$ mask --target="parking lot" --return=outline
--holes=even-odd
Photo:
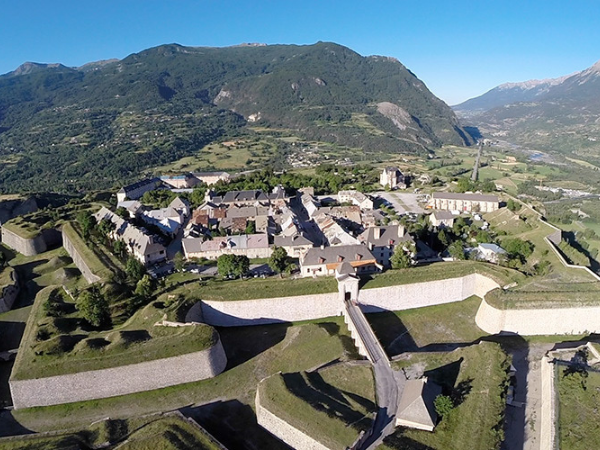
[[[384,191],[378,191],[373,194],[378,196],[390,204],[396,211],[399,215],[412,213],[415,214],[421,214],[425,212],[424,208],[426,204],[426,195],[417,193],[400,192],[396,191],[392,192]]]

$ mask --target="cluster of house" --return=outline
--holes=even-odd
[[[206,194],[204,203],[192,212],[186,202],[178,197],[166,208],[147,210],[138,200],[147,191],[168,187],[174,191],[187,189],[201,182],[210,184],[230,179],[228,174],[219,172],[189,174],[148,179],[123,188],[118,193],[118,206],[126,209],[130,216],[157,227],[166,234],[174,236],[186,224],[182,246],[185,257],[215,259],[224,254],[244,255],[250,258],[268,258],[274,246],[284,247],[290,257],[299,258],[302,276],[333,275],[339,264],[347,262],[359,273],[377,272],[391,265],[390,260],[396,247],[400,246],[406,251],[412,251],[414,242],[402,225],[377,226],[383,216],[376,210],[370,197],[356,190],[338,191],[336,206],[326,206],[315,196],[312,188],[301,189],[292,197],[280,185],[270,193],[259,190],[231,191],[219,196],[209,189]],[[434,210],[430,216],[431,224],[440,227],[452,227],[455,216],[463,212],[488,212],[498,209],[498,198],[492,195],[474,194],[435,193],[431,196],[430,205]],[[143,228],[138,227],[103,208],[97,215],[99,219],[106,218],[116,225],[115,237],[127,242],[128,248],[139,260],[148,265],[166,258],[165,248]],[[397,168],[389,167],[382,170],[380,181],[393,189],[405,187],[403,174]]]

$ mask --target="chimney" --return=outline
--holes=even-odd
[[[405,234],[405,229],[403,225],[398,225],[398,237],[403,237]]]
[[[319,264],[323,264],[325,261],[326,260],[322,257],[318,257],[320,258],[318,260]]]
[[[342,257],[344,256],[338,255],[337,257],[337,261],[340,262],[342,262],[344,258]]]
[[[388,245],[390,246],[393,246],[395,242],[393,239],[391,239],[388,241]]]
[[[379,227],[375,227],[373,231],[374,231],[374,239],[380,239],[381,235],[381,228]]]
[[[356,255],[355,253],[355,260],[361,261],[360,260],[362,259],[362,255],[357,253]]]

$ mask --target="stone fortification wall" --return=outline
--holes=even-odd
[[[464,300],[472,295],[476,295],[483,298],[485,294],[493,289],[498,288],[498,284],[489,278],[478,274],[472,274],[461,277],[425,282],[370,289],[365,289],[360,291],[358,300],[363,311],[367,313],[386,311],[396,311],[429,306]]]
[[[544,309],[512,309],[502,310],[491,306],[483,300],[476,315],[476,324],[483,330],[493,335],[502,331],[516,333],[523,335],[550,335],[596,333],[600,332],[600,322],[598,318],[600,314],[600,306]]]
[[[72,259],[75,264],[82,274],[88,283],[94,283],[100,281],[101,277],[93,273],[91,269],[87,264],[81,255],[78,251],[76,247],[71,241],[68,236],[66,232],[62,234],[62,242],[63,246]]]
[[[291,297],[285,297],[238,301],[202,301],[202,313],[204,322],[216,326],[240,326],[299,321],[335,316],[343,313],[344,306],[337,293],[332,293]],[[482,297],[491,290],[500,286],[492,280],[479,274],[473,274],[457,278],[371,289],[360,290],[358,300],[364,313],[403,310],[463,300],[473,295]]]
[[[3,287],[0,293],[0,313],[6,312],[10,310],[16,299],[20,290],[18,282],[17,272],[12,268],[7,267],[3,270],[9,270],[12,283],[7,285]]]
[[[214,326],[237,326],[256,325],[307,320],[342,315],[343,304],[339,299],[338,292],[331,293],[291,297],[285,297],[237,301],[202,301],[202,314],[204,322]]]
[[[10,380],[10,388],[15,408],[53,405],[116,396],[166,387],[211,378],[222,372],[226,368],[227,359],[221,341],[219,340],[210,349],[178,356],[135,364],[106,369],[36,379],[20,380]]]
[[[26,256],[33,256],[46,251],[47,249],[47,245],[42,234],[38,235],[37,237],[30,239],[24,238],[2,226],[2,243],[14,250]]]
[[[330,449],[278,417],[269,411],[261,404],[260,397],[261,386],[259,384],[255,399],[257,422],[261,426],[294,449],[313,450],[330,450]]]

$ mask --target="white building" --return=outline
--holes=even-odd
[[[380,184],[384,187],[388,187],[393,190],[394,189],[406,189],[405,177],[397,167],[385,167],[380,175]]]
[[[429,207],[433,209],[466,212],[476,212],[485,213],[495,211],[499,208],[499,201],[498,196],[486,194],[462,193],[434,192],[430,198]]]

